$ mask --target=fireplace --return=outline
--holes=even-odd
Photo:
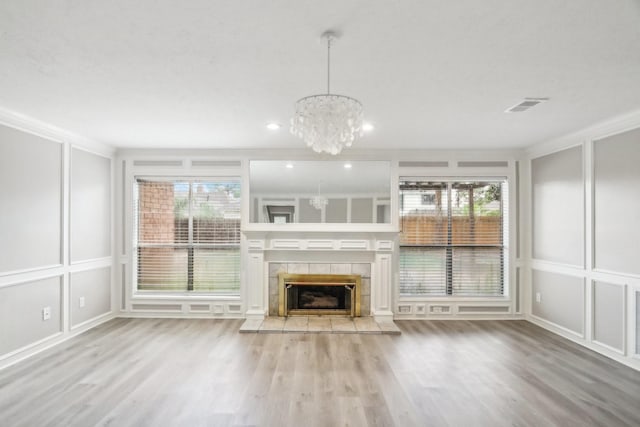
[[[278,316],[310,315],[345,315],[356,317],[361,315],[361,275],[329,274],[292,274],[280,272],[279,277],[279,299]]]

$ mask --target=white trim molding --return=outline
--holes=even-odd
[[[29,116],[0,107],[0,123],[13,128],[45,138],[57,142],[67,142],[74,145],[96,154],[111,158],[114,156],[116,149],[112,146],[74,133],[60,128],[48,123],[36,119]]]
[[[636,294],[640,289],[640,275],[616,271],[606,271],[595,267],[594,256],[596,247],[595,230],[595,168],[594,143],[603,139],[640,128],[640,111],[635,111],[594,125],[566,136],[531,146],[526,150],[528,174],[524,191],[528,191],[528,205],[525,212],[531,219],[533,206],[531,198],[533,181],[531,175],[531,163],[535,159],[575,147],[581,147],[583,155],[582,161],[585,223],[583,232],[584,250],[583,256],[584,266],[571,265],[533,258],[530,252],[524,255],[523,277],[528,281],[527,286],[528,294],[524,308],[527,320],[597,352],[640,371],[640,357],[636,343],[640,326],[636,315],[637,307]],[[584,334],[578,334],[541,317],[532,314],[534,303],[531,293],[533,286],[531,279],[533,270],[556,273],[567,276],[581,278],[584,284],[583,319]],[[595,281],[622,287],[624,296],[620,303],[621,317],[620,323],[616,326],[623,336],[620,349],[596,340]],[[532,224],[527,224],[528,231],[524,248],[530,249],[532,242]],[[576,303],[567,300],[565,304]]]

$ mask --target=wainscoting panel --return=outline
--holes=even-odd
[[[71,224],[70,231],[70,247],[71,255],[70,259],[72,263],[80,261],[101,258],[110,256],[111,224],[110,206],[111,202],[111,159],[99,156],[77,148],[71,148],[71,178],[70,211]]]
[[[635,352],[636,355],[640,356],[640,291],[634,292],[635,296],[635,311],[636,315],[635,320],[635,341],[636,345]]]
[[[2,221],[0,221],[0,234],[2,241],[0,248],[0,274],[6,272],[53,266],[62,264],[61,250],[62,246],[62,234],[61,229],[62,219],[63,145],[37,136],[8,127],[0,125],[0,180],[4,189],[0,192],[0,206],[2,206]]]
[[[621,352],[624,352],[625,330],[625,286],[596,281],[593,284],[593,340],[608,346]]]
[[[584,303],[585,299],[584,286],[584,278],[571,276],[558,273],[538,270],[532,270],[532,314],[542,319],[580,335],[584,335]]]
[[[532,217],[533,258],[571,265],[584,267],[584,192],[582,158],[582,147],[575,147],[534,159],[532,163],[532,204],[533,208]]]
[[[69,303],[71,316],[71,326],[73,327],[110,312],[111,310],[111,267],[96,269],[71,273],[70,284],[70,299]]]
[[[638,191],[640,184],[640,128],[594,142],[594,251],[595,267],[602,270],[619,272],[629,274],[640,275],[640,226],[638,226],[638,213],[640,209],[640,197]]]
[[[0,355],[4,355],[62,332],[62,283],[61,276],[49,278],[0,288],[0,345]],[[42,312],[46,307],[49,311],[49,318],[45,319]]]

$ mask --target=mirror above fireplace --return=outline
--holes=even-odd
[[[390,188],[390,163],[386,161],[285,161],[258,160],[250,162],[250,223],[340,223],[387,224],[391,223]]]

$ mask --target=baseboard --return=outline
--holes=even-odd
[[[416,320],[436,320],[457,321],[492,320],[508,321],[513,320],[527,320],[523,314],[495,315],[489,315],[481,313],[477,314],[469,314],[461,315],[455,314],[449,315],[445,314],[433,315],[405,315],[395,314],[393,319],[398,321],[405,320],[411,321]]]
[[[580,335],[566,329],[558,326],[553,323],[538,317],[528,315],[525,320],[542,328],[602,355],[631,368],[640,371],[640,358],[630,356],[626,356],[617,351],[610,350],[603,346],[596,343],[590,342],[580,336]]]
[[[115,312],[110,312],[83,323],[66,332],[58,333],[52,336],[28,345],[0,357],[0,370],[4,369],[66,341],[99,325],[117,317]]]
[[[248,318],[244,315],[235,313],[231,314],[193,313],[185,314],[166,312],[154,312],[151,311],[147,312],[120,312],[114,317],[121,318],[155,318],[178,319],[227,319],[231,320],[236,319],[243,319]]]

